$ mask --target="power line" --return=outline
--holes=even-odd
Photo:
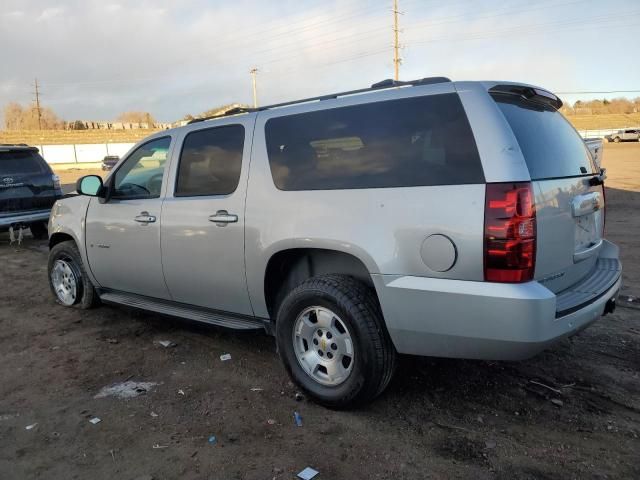
[[[608,91],[570,91],[554,92],[555,94],[560,95],[586,94],[603,94],[626,93],[640,93],[640,90],[612,90]]]

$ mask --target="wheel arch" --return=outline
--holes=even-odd
[[[269,317],[274,320],[277,307],[285,294],[307,279],[315,276],[327,274],[342,274],[354,277],[372,289],[377,298],[370,270],[362,259],[352,254],[343,251],[325,248],[308,248],[298,247],[284,249],[276,252],[270,257],[265,270],[263,287],[264,299]]]
[[[71,235],[65,232],[56,232],[50,236],[49,241],[49,248],[50,250],[56,245],[65,241],[74,241],[78,247],[78,243],[75,238]]]

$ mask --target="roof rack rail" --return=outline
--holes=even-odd
[[[390,79],[386,79],[376,83],[371,86],[371,89],[388,88],[403,86],[412,86],[429,85],[433,84],[451,82],[450,78],[444,77],[425,77],[425,78],[408,81],[402,81]]]
[[[231,115],[261,111],[304,103],[334,99],[340,97],[370,92],[383,89],[410,86],[419,86],[450,82],[452,81],[446,77],[427,77],[425,78],[408,81],[399,81],[390,79],[386,79],[371,85],[370,87],[307,98],[275,104],[255,108],[245,107],[237,107],[229,110],[223,113],[207,117],[197,118],[190,121],[186,124],[190,124]]]
[[[255,111],[255,109],[248,107],[235,107],[224,112],[209,116],[203,117],[195,118],[187,122],[187,125],[204,121],[212,119],[219,118],[231,115],[235,115],[241,113],[245,113]]]

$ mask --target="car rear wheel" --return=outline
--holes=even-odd
[[[91,282],[86,273],[77,247],[73,241],[65,241],[55,245],[50,251],[48,263],[49,286],[58,303],[64,306],[85,309],[91,308],[99,303],[99,299]]]
[[[615,137],[614,140],[615,143],[619,143],[621,139],[619,138],[621,137]]]
[[[39,240],[48,238],[48,232],[47,223],[43,222],[32,223],[29,227],[31,233],[34,238]]]
[[[308,279],[286,295],[278,310],[276,328],[276,335],[279,353],[287,371],[294,382],[312,398],[319,403],[332,408],[347,408],[370,401],[382,392],[389,383],[395,367],[396,353],[388,334],[375,296],[371,289],[353,278],[345,275],[326,275]]]

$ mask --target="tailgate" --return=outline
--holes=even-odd
[[[604,197],[602,185],[593,186],[589,185],[590,178],[580,177],[572,178],[534,181],[537,222],[537,243],[535,279],[554,292],[562,291],[580,280],[592,271],[598,258],[598,252],[602,245],[604,222]]]
[[[563,291],[593,275],[597,268],[598,256],[603,243],[605,196],[599,170],[594,163],[591,153],[578,133],[552,105],[532,101],[519,95],[498,94],[493,96],[515,135],[527,165],[534,189],[537,227],[536,260],[534,278],[555,293]]]
[[[14,150],[4,149],[0,153],[0,215],[9,214],[20,211],[41,210],[50,208],[59,196],[59,192],[55,183],[53,174],[48,166],[35,150],[29,149]]]

